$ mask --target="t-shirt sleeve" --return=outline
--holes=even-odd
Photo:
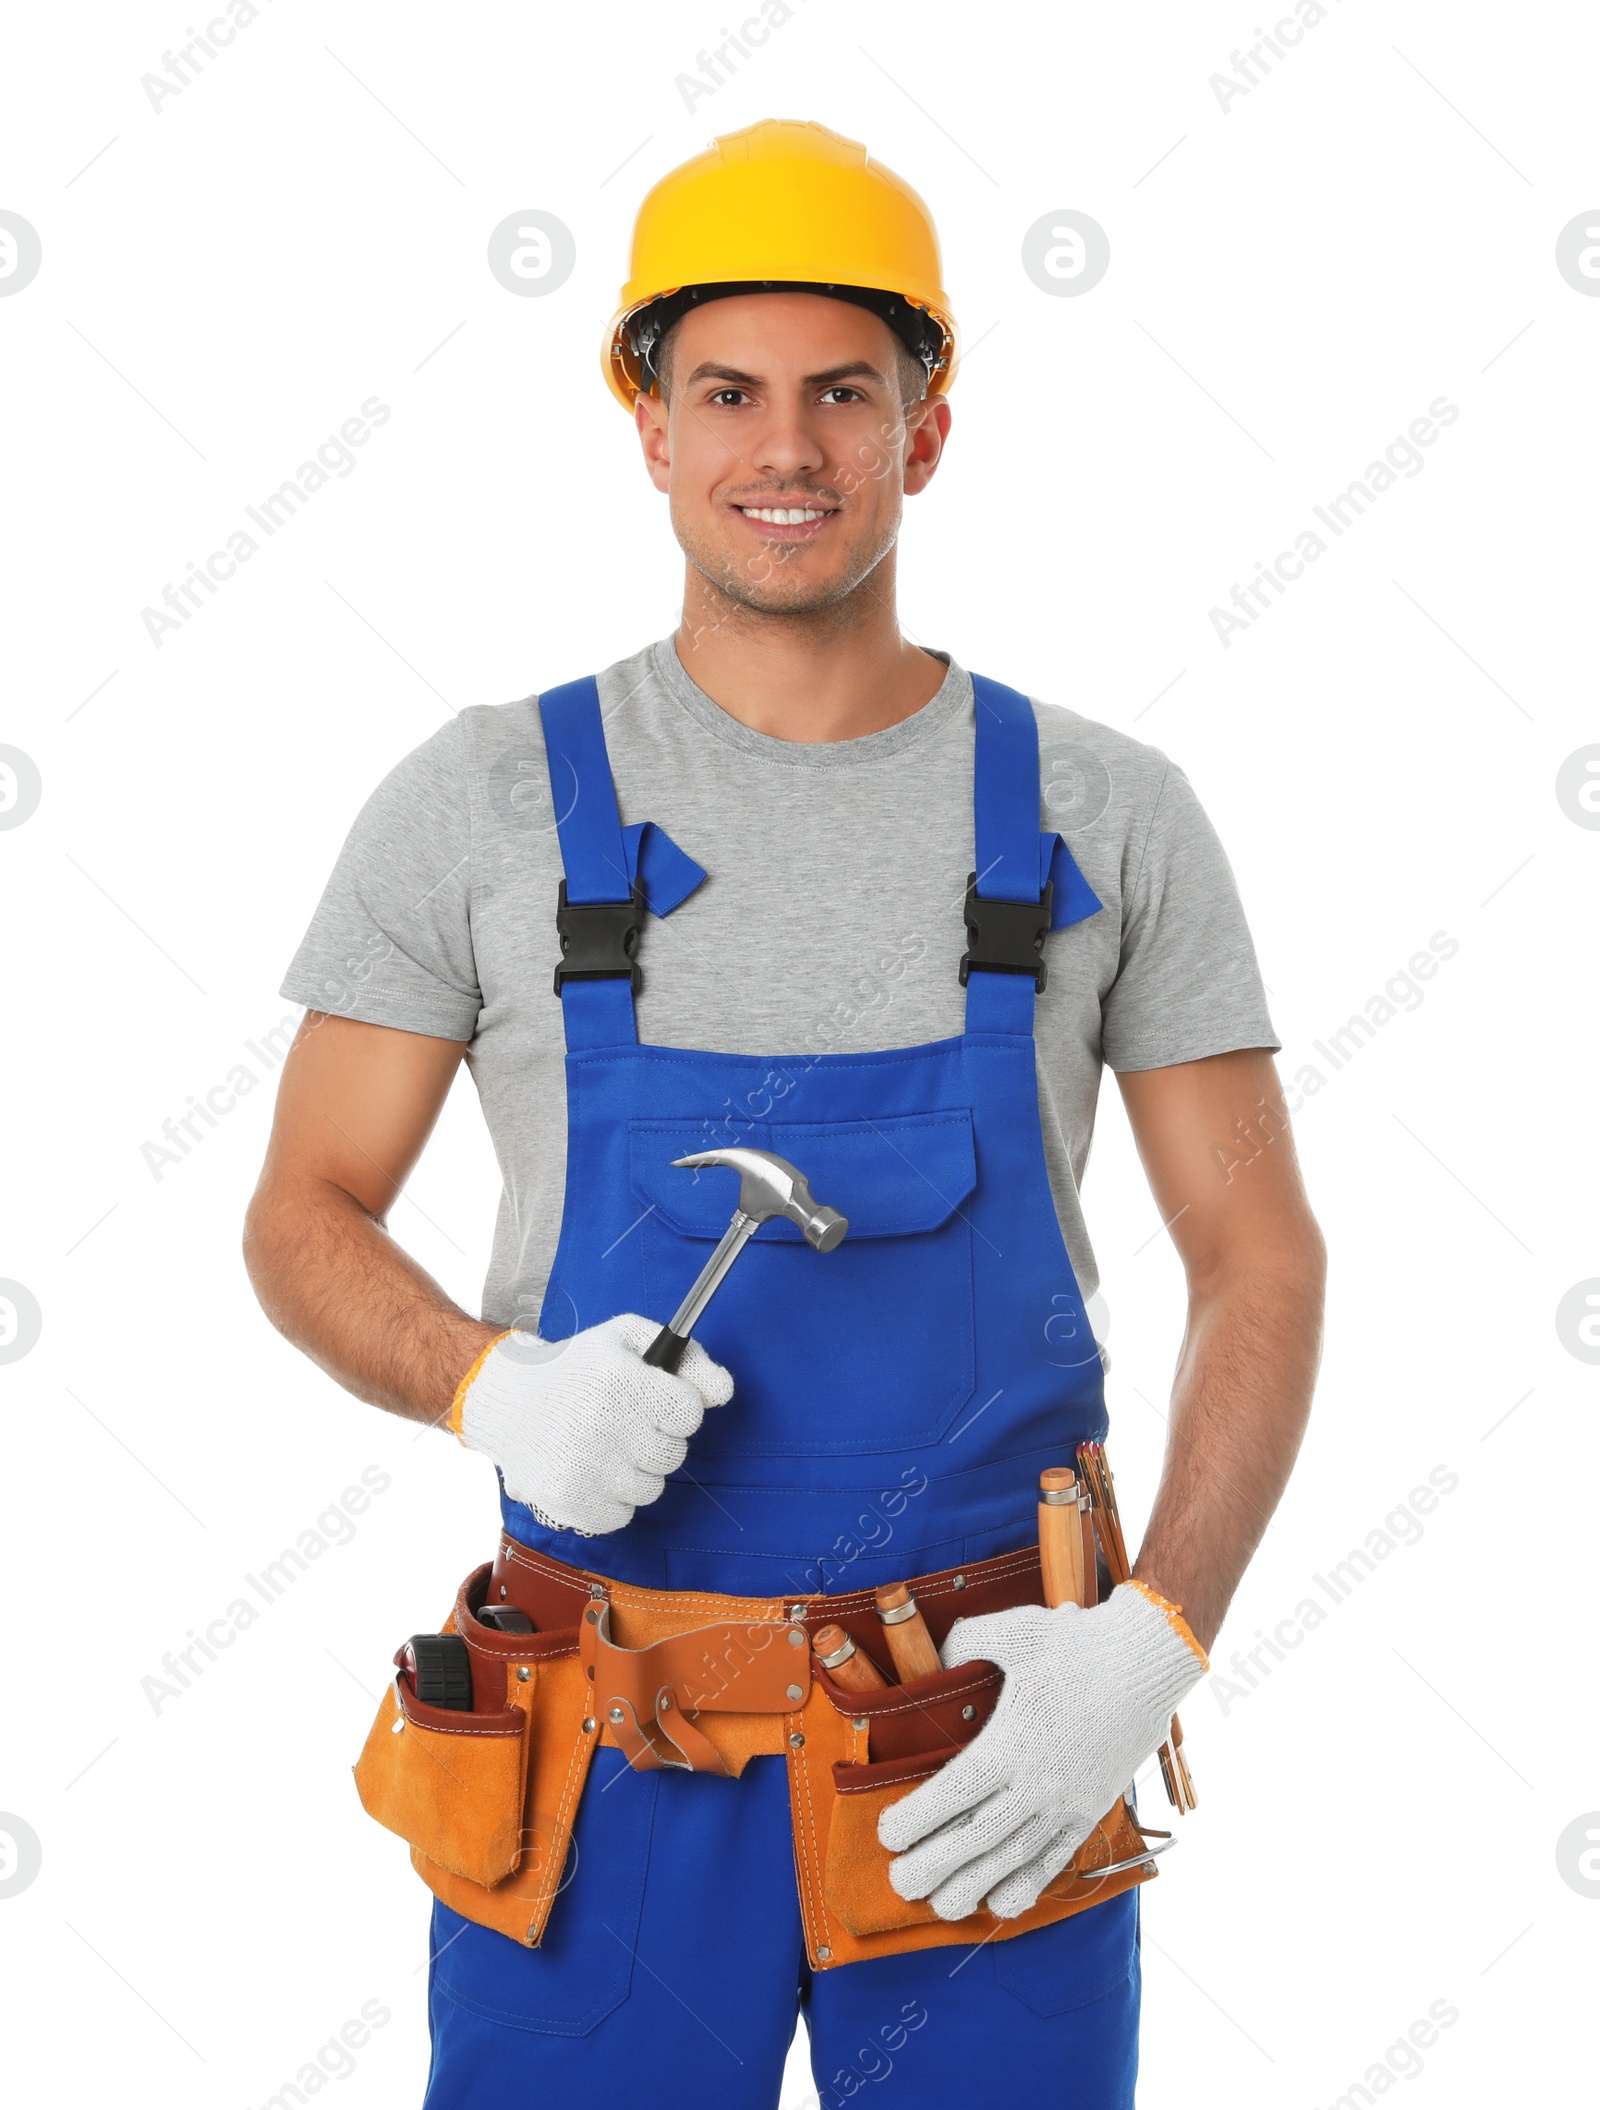
[[[481,1007],[469,912],[472,843],[463,724],[455,719],[403,759],[371,794],[352,827],[280,991],[286,999],[312,1009],[440,1038],[471,1040]]]
[[[1105,1063],[1115,1071],[1144,1071],[1243,1048],[1279,1049],[1235,879],[1220,842],[1185,775],[1168,762],[1125,906],[1118,973],[1102,1004],[1102,1046]]]

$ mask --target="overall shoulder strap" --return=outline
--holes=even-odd
[[[985,900],[1037,903],[1039,896],[1039,760],[1037,727],[1031,703],[1023,693],[982,676],[973,676],[976,720],[974,796],[978,894]]]
[[[630,894],[619,813],[604,735],[597,682],[592,675],[542,693],[539,702],[568,902],[586,904],[627,901]]]
[[[968,949],[961,962],[961,978],[967,989],[966,1030],[1029,1034],[1033,1031],[1035,995],[1046,983],[1042,944],[1049,931],[1086,918],[1102,907],[1058,833],[1041,830],[1038,731],[1031,701],[1019,691],[974,674],[975,717],[974,796],[976,869],[969,883],[966,906]]]
[[[541,694],[539,704],[564,875],[559,889],[556,922],[562,956],[554,975],[569,1050],[638,1042],[634,999],[642,984],[636,951],[647,911],[665,917],[705,879],[705,871],[652,822],[622,825],[605,741],[597,681],[587,677]]]
[[[591,675],[540,694],[539,705],[564,875],[558,899],[557,922],[563,957],[555,976],[568,1049],[637,1042],[634,996],[639,973],[635,960],[643,912],[627,870],[621,822],[605,741],[597,682]]]

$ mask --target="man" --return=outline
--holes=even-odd
[[[605,365],[688,560],[678,633],[590,681],[458,716],[391,772],[359,817],[283,990],[306,1005],[246,1237],[253,1280],[273,1322],[358,1397],[453,1431],[497,1466],[505,1526],[496,1562],[465,1585],[449,1640],[422,1637],[357,1769],[367,1807],[403,1834],[434,1893],[431,2107],[640,2093],[658,2104],[774,2105],[799,2005],[822,2099],[968,2105],[981,2087],[1106,2110],[1132,2103],[1138,2010],[1137,1885],[1151,1867],[1123,1790],[1164,1740],[1293,1465],[1318,1358],[1323,1251],[1300,1186],[1271,1056],[1276,1046],[1229,867],[1184,777],[1157,753],[1058,705],[1038,705],[904,639],[894,613],[900,508],[933,480],[948,437],[956,339],[928,214],[908,187],[821,126],[767,123],[719,142],[647,198]],[[1045,1590],[1036,1545],[1039,1476],[1103,1434],[1102,1359],[1084,1312],[1096,1273],[1077,1198],[1102,1061],[1115,1069],[1156,1202],[1186,1266],[1190,1304],[1162,1482],[1131,1579],[1082,1604]],[[473,1072],[506,1180],[481,1321],[457,1309],[384,1228],[463,1056]],[[731,1218],[777,1188],[781,1200],[672,1353],[655,1340]],[[881,1624],[875,1592],[906,1583],[918,1609]],[[902,1658],[910,1615],[943,1662]],[[874,1656],[877,1690],[848,1685]]]

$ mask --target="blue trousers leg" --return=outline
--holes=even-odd
[[[597,1749],[579,1809],[565,1887],[555,1900],[543,1944],[531,1951],[435,1903],[429,2003],[434,2055],[424,2110],[473,2110],[641,2101],[655,2110],[774,2110],[798,2009],[804,1954],[790,1836],[786,1769],[781,1757],[757,1757],[739,1780],[666,1771],[635,1773],[618,1750]]]
[[[633,1773],[619,1751],[599,1749],[584,1793],[564,1881],[542,1946],[531,1951],[435,1903],[429,1993],[433,2056],[424,2110],[568,2105],[581,2099],[642,2099],[658,2110],[775,2110],[798,2012],[806,2012],[821,2110],[834,2110],[871,2084],[872,2103],[905,2110],[940,2110],[1027,2087],[1036,2101],[1070,2110],[1132,2110],[1138,2002],[1137,1901],[1131,1895],[1015,1941],[916,1952],[811,1975],[805,1959],[796,1892],[785,1765],[780,1757],[754,1758],[740,1781],[671,1772]]]
[[[813,2076],[822,2110],[841,2110],[856,2097],[897,2110],[971,2110],[982,2103],[1050,2105],[1052,2110],[1132,2110],[1136,2077],[1140,1991],[1137,1893],[1133,1891],[1049,1927],[1004,1941],[921,1950],[853,1964],[812,1978],[806,2003]]]

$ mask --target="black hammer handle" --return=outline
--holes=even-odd
[[[670,1325],[663,1327],[645,1351],[642,1359],[646,1365],[676,1373],[689,1344],[689,1339],[674,1332]]]

